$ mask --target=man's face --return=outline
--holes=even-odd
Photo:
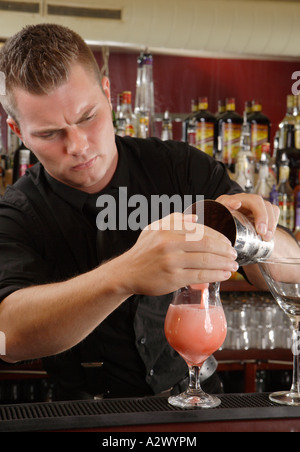
[[[109,82],[105,77],[102,82],[103,91],[93,75],[79,65],[73,65],[68,81],[47,95],[39,95],[31,94],[20,88],[15,88],[14,93],[18,114],[19,127],[10,117],[7,122],[20,137],[25,145],[33,152],[51,176],[60,181],[72,187],[91,193],[99,191],[107,185],[112,177],[117,165],[118,155],[115,143],[110,97]]]

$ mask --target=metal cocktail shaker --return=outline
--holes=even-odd
[[[204,225],[216,230],[226,236],[231,242],[238,254],[237,261],[240,266],[255,264],[260,259],[270,257],[274,248],[274,242],[265,242],[257,233],[253,224],[250,219],[238,211],[230,210],[220,203],[212,200],[204,200],[193,204],[184,212],[187,214],[197,214],[203,221]]]

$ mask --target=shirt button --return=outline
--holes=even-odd
[[[150,376],[153,376],[154,375],[154,371],[152,368],[149,373]]]
[[[143,345],[145,345],[146,341],[146,339],[144,336],[142,339],[141,337],[140,343]]]

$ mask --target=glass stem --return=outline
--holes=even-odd
[[[201,367],[195,366],[189,366],[189,389],[187,389],[191,392],[192,391],[203,392],[201,387],[200,380],[200,373]]]
[[[291,392],[294,393],[300,394],[300,370],[299,366],[300,362],[299,358],[300,350],[300,336],[299,329],[300,325],[300,321],[297,317],[297,319],[293,320],[293,327],[294,325],[293,334],[293,342],[292,346],[293,358],[293,379],[292,383]]]

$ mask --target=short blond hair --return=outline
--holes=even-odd
[[[68,78],[71,66],[76,63],[82,64],[86,69],[94,73],[96,79],[101,87],[101,76],[99,67],[91,50],[81,37],[75,32],[66,27],[55,24],[39,24],[27,26],[8,40],[2,48],[0,52],[0,72],[4,73],[6,91],[5,95],[0,96],[0,100],[8,115],[17,120],[16,103],[13,94],[13,89],[17,87],[23,89],[32,94],[47,94],[68,80]]]

